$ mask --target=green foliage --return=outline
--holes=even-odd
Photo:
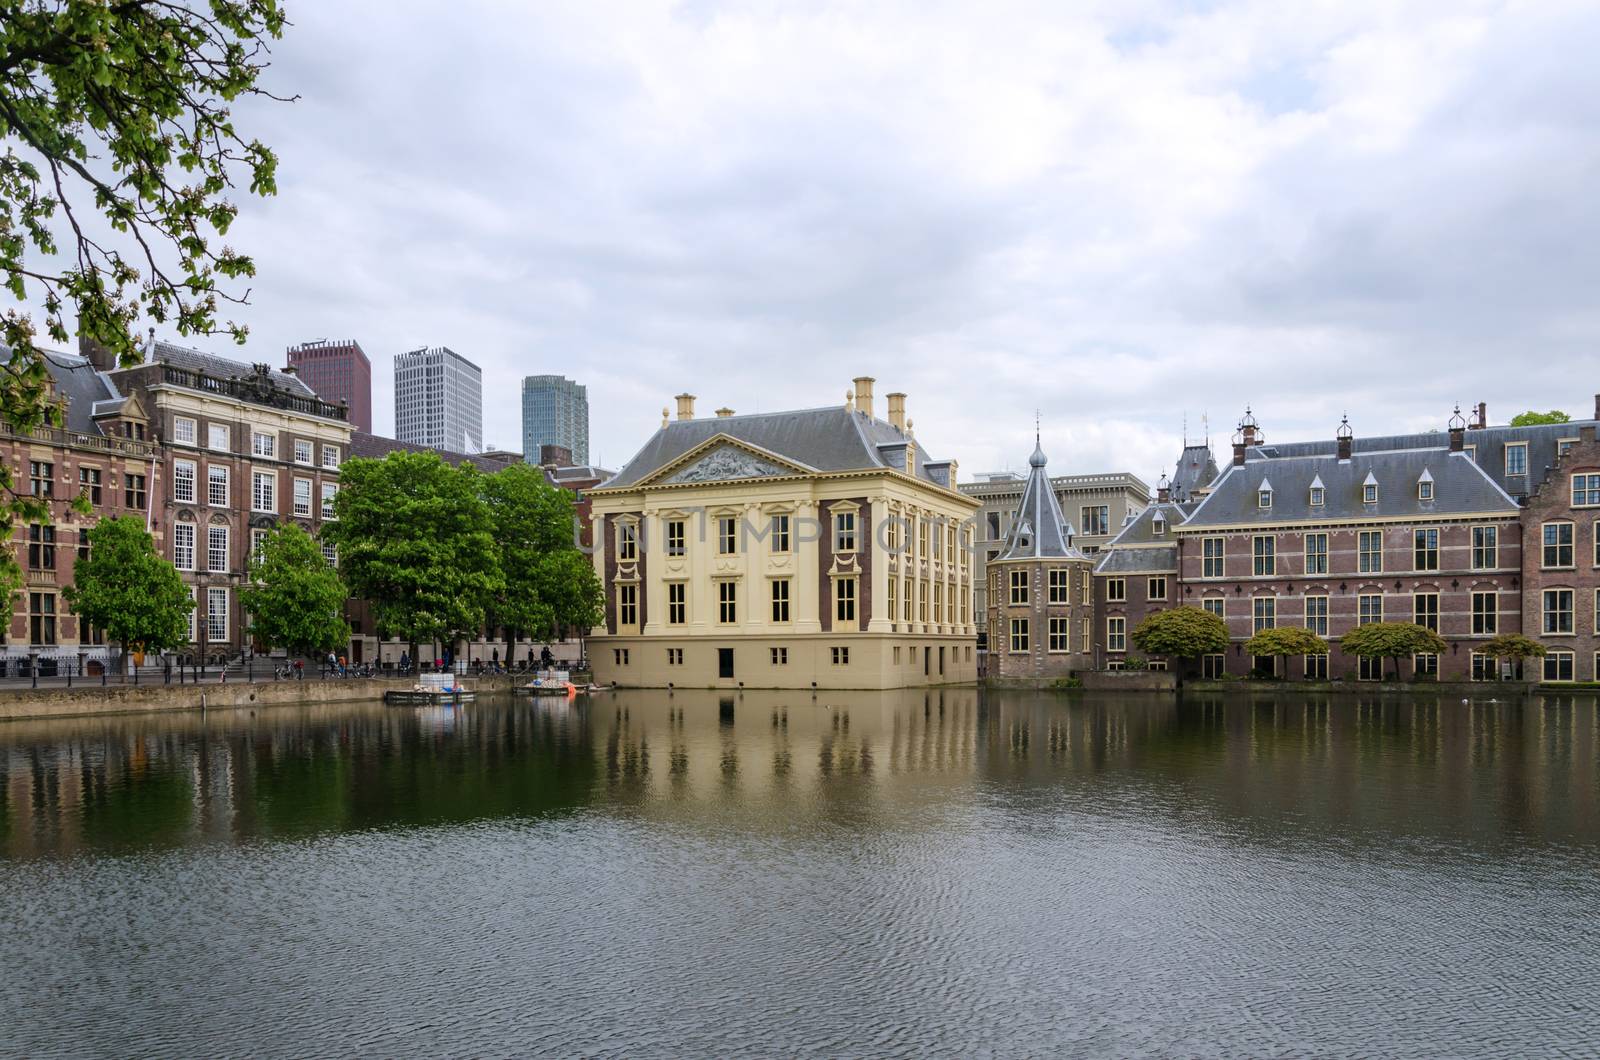
[[[1341,650],[1346,654],[1367,658],[1389,658],[1395,661],[1395,675],[1398,679],[1401,658],[1417,654],[1444,654],[1449,647],[1437,633],[1414,623],[1384,622],[1357,626],[1343,635],[1340,641]]]
[[[1201,608],[1183,606],[1155,612],[1147,617],[1129,634],[1133,644],[1148,655],[1165,655],[1187,658],[1224,652],[1229,644],[1226,626],[1221,618]]]
[[[590,560],[576,549],[574,542],[574,505],[571,493],[548,484],[541,469],[521,463],[482,478],[482,492],[489,511],[504,586],[489,604],[490,623],[506,628],[508,636],[527,635],[552,640],[562,628],[587,629],[603,621],[604,590]]]
[[[267,147],[236,132],[229,107],[240,97],[271,95],[258,86],[268,40],[280,37],[285,21],[278,0],[217,0],[200,6],[156,0],[0,0],[0,272],[5,288],[18,302],[42,305],[44,335],[56,345],[68,345],[74,318],[78,335],[113,352],[124,365],[138,362],[133,326],[141,314],[158,323],[171,321],[182,334],[227,332],[243,343],[245,327],[216,323],[219,300],[243,302],[219,289],[218,279],[240,280],[255,274],[252,260],[219,243],[238,210],[228,199],[237,169],[248,172],[250,193],[274,194],[276,158]],[[10,351],[0,361],[0,421],[19,432],[61,423],[32,315],[11,308],[0,319],[0,343]],[[0,468],[0,532],[9,537],[15,523],[49,519],[48,510],[18,491],[8,468]],[[14,591],[20,583],[14,557],[0,549],[0,592]]]
[[[338,547],[341,571],[351,594],[370,602],[380,631],[415,644],[483,628],[487,609],[504,587],[489,509],[480,491],[480,475],[469,465],[451,467],[433,453],[393,452],[381,460],[353,459],[341,467],[341,487],[335,498],[336,521],[323,524],[322,537]]]
[[[1066,690],[1079,689],[1083,688],[1083,683],[1082,679],[1076,676],[1069,676],[1054,679],[1051,684],[1051,687],[1056,690]]]
[[[250,562],[251,584],[240,591],[240,601],[253,618],[252,634],[263,643],[298,655],[313,656],[341,649],[348,643],[350,630],[341,613],[348,594],[337,571],[326,560],[318,543],[298,525],[285,522],[267,536]]]
[[[1551,424],[1560,424],[1570,422],[1570,415],[1557,409],[1542,413],[1530,410],[1515,416],[1511,421],[1511,426],[1525,426]]]
[[[1545,646],[1534,640],[1523,635],[1512,633],[1506,633],[1498,635],[1483,643],[1478,649],[1482,653],[1496,659],[1509,659],[1520,662],[1525,659],[1543,657],[1547,654]]]
[[[156,552],[154,540],[138,518],[127,516],[102,520],[89,531],[90,555],[75,564],[75,583],[62,591],[72,612],[105,631],[109,638],[126,650],[134,644],[149,652],[177,648],[189,642],[188,622],[195,603],[176,568]]]
[[[1329,650],[1327,643],[1303,627],[1290,626],[1263,630],[1253,635],[1245,644],[1243,650],[1248,656],[1290,656],[1326,654]]]

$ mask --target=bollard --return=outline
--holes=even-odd
[[[73,672],[72,664],[69,662],[67,669],[67,688],[72,688]]]

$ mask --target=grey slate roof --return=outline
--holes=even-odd
[[[1580,427],[1600,424],[1597,420],[1575,420],[1569,423],[1515,427],[1503,425],[1465,431],[1465,444],[1473,449],[1472,455],[1480,467],[1509,495],[1521,499],[1535,491],[1555,464],[1559,439],[1576,438]],[[1448,447],[1448,433],[1442,431],[1426,433],[1353,438],[1354,455],[1390,450]],[[1262,446],[1251,452],[1266,457],[1297,457],[1335,454],[1336,442],[1330,439]],[[1505,474],[1505,447],[1508,442],[1528,442],[1528,476],[1509,476]]]
[[[1105,553],[1093,572],[1097,575],[1146,574],[1175,573],[1177,568],[1177,545],[1172,546],[1119,549]]]
[[[1154,573],[1168,572],[1176,569],[1177,553],[1174,532],[1199,503],[1158,502],[1150,505],[1124,526],[1114,539],[1108,542],[1095,569],[1095,574]],[[1165,524],[1164,533],[1157,535],[1155,531],[1158,515]]]
[[[1038,444],[1030,459],[1030,473],[1012,523],[999,553],[992,562],[1041,558],[1062,558],[1083,559],[1085,555],[1071,542],[1075,531],[1063,515],[1046,469],[1047,460]]]
[[[1186,445],[1178,458],[1176,469],[1170,481],[1170,496],[1176,501],[1187,501],[1193,499],[1194,493],[1209,486],[1219,475],[1218,465],[1208,443]]]
[[[815,472],[904,467],[904,447],[914,439],[893,425],[839,405],[825,408],[673,421],[658,430],[615,476],[600,485],[603,489],[634,486],[717,435],[723,435],[770,452]],[[916,447],[916,477],[943,485],[928,469],[928,462],[920,446]]]
[[[105,402],[99,410],[103,413],[109,410],[109,403],[121,397],[103,374],[97,370],[87,358],[73,354],[45,350],[44,359],[59,394],[69,400],[64,425],[69,430],[79,433],[97,435],[101,433],[93,418],[96,403]]]
[[[1399,451],[1354,453],[1352,460],[1340,462],[1335,455],[1247,459],[1242,466],[1230,466],[1183,524],[1184,529],[1212,526],[1265,525],[1361,518],[1425,518],[1430,516],[1472,513],[1515,513],[1519,506],[1466,453],[1453,454],[1445,447]],[[1426,469],[1434,482],[1434,500],[1419,500],[1417,482]],[[1310,483],[1320,476],[1325,489],[1324,505],[1314,508],[1310,505]],[[1379,486],[1377,503],[1364,504],[1362,484],[1370,474]],[[1271,508],[1258,508],[1257,492],[1269,475],[1273,493]]]
[[[255,375],[254,365],[210,354],[163,340],[153,340],[148,345],[146,352],[146,363],[165,363],[218,378],[249,378]],[[268,374],[273,384],[290,392],[309,397],[316,397],[315,393],[298,375],[271,369]]]

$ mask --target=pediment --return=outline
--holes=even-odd
[[[724,436],[720,436],[706,442],[675,462],[649,481],[654,485],[721,482],[785,476],[808,473],[807,469]]]

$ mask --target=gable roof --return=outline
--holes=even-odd
[[[904,449],[916,441],[897,427],[850,408],[836,407],[672,421],[661,427],[615,475],[600,485],[601,490],[638,486],[720,435],[817,472],[880,469],[904,470]],[[937,485],[948,485],[929,469],[941,466],[928,460],[919,445],[915,450],[915,477]]]
[[[1158,502],[1149,506],[1127,522],[1116,536],[1104,546],[1095,569],[1095,574],[1163,573],[1176,571],[1177,549],[1173,532],[1197,506],[1198,502]],[[1154,533],[1158,517],[1166,524],[1163,535]]]
[[[1186,445],[1180,454],[1169,486],[1170,496],[1178,502],[1192,500],[1195,493],[1210,486],[1219,475],[1218,465],[1208,443]]]

